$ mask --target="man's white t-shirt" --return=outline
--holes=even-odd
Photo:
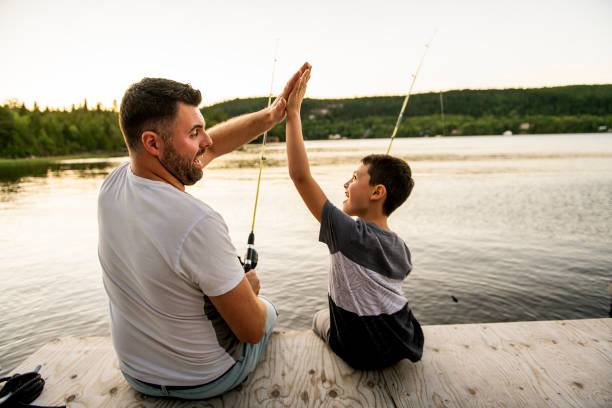
[[[103,272],[103,281],[110,300],[111,333],[122,371],[138,380],[161,385],[195,385],[207,383],[221,376],[240,358],[244,345],[234,335],[211,303],[208,297],[221,295],[236,287],[245,276],[222,217],[208,205],[168,184],[135,176],[128,162],[119,166],[106,179],[100,189],[98,207],[99,239],[98,253]]]

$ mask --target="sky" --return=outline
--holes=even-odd
[[[306,60],[313,65],[307,98],[339,98],[381,95],[403,95],[407,93],[427,43],[431,42],[420,72],[416,78],[413,93],[436,92],[454,89],[525,88],[563,85],[612,83],[612,0],[418,0],[321,0],[298,1],[251,0],[176,0],[172,1],[150,0],[0,0],[0,103],[17,100],[31,107],[35,100],[40,107],[61,108],[81,104],[86,97],[89,107],[99,102],[107,108],[119,101],[128,86],[144,77],[164,77],[191,84],[203,92],[203,106],[238,97],[267,96],[272,85],[273,94],[279,94],[292,73]]]

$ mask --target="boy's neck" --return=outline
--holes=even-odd
[[[372,223],[383,229],[391,231],[387,223],[388,217],[382,214],[377,214],[379,215],[366,215],[362,217],[361,217],[364,221]]]

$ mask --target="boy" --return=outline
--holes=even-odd
[[[301,76],[289,97],[287,105],[286,139],[289,173],[297,189],[308,208],[321,224],[319,240],[327,244],[331,254],[331,266],[328,297],[329,309],[316,312],[313,321],[313,330],[346,362],[354,368],[368,370],[385,368],[404,358],[415,362],[421,359],[424,338],[420,325],[414,317],[401,290],[401,283],[411,270],[410,253],[403,240],[389,230],[387,219],[391,212],[404,202],[410,193],[414,184],[409,166],[403,160],[386,155],[372,155],[365,157],[349,181],[344,184],[346,198],[341,211],[331,204],[311,174],[302,135],[300,109],[310,75],[310,66]]]

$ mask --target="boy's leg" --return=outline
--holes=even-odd
[[[327,343],[329,343],[330,322],[330,318],[329,309],[319,310],[313,317],[312,329],[317,335]]]
[[[255,368],[261,356],[277,319],[278,314],[273,304],[263,297],[258,297],[266,304],[267,314],[264,338],[258,344],[245,344],[243,355],[230,370],[217,379],[212,382],[199,387],[182,390],[170,389],[165,389],[160,390],[149,387],[139,381],[128,376],[124,375],[132,387],[143,393],[154,396],[167,396],[185,399],[205,399],[214,397],[222,394],[234,388],[242,383]]]

